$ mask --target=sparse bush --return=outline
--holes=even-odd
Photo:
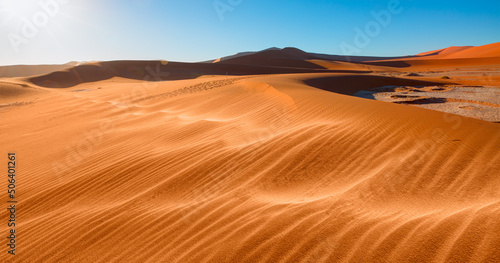
[[[442,76],[441,79],[450,79],[450,77],[446,76]]]

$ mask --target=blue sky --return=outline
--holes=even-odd
[[[164,59],[174,61],[201,61],[245,51],[259,50],[271,47],[295,47],[311,52],[334,54],[346,54],[345,47],[356,48],[351,54],[382,56],[408,55],[450,46],[479,45],[500,42],[500,0],[454,1],[402,0],[379,0],[367,1],[345,0],[318,0],[314,1],[282,0],[72,0],[1,0],[0,5],[0,65],[23,64],[53,64],[78,61],[133,59]],[[390,14],[390,22],[383,25],[373,16],[374,12],[380,14]],[[355,39],[358,34],[366,34],[362,45],[357,45]],[[371,26],[371,31],[366,31],[367,25]],[[389,3],[396,8],[388,8]],[[385,15],[383,22],[389,21]]]

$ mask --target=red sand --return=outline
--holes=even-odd
[[[101,62],[35,77],[2,79],[0,85],[1,146],[3,155],[14,150],[18,157],[18,248],[16,257],[1,256],[2,262],[500,262],[500,152],[500,125],[484,121],[413,107],[357,98],[349,95],[361,89],[390,85],[439,85],[464,81],[460,79],[443,80],[438,77],[389,77],[375,75],[385,72],[444,70],[460,65],[498,70],[500,62],[497,45],[471,48],[427,56],[423,59],[397,59],[367,64],[316,59],[295,50],[270,52],[272,58],[261,54],[238,57],[215,63]],[[148,68],[162,73],[158,82],[148,81]],[[404,69],[397,66],[401,61],[411,61]],[[0,231],[6,234],[8,225],[1,223]],[[7,222],[6,213],[1,213],[0,222]],[[2,188],[6,189],[7,181],[2,179]],[[0,202],[7,202],[3,193]],[[6,170],[6,160],[0,168]]]

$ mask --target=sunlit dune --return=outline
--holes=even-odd
[[[206,63],[191,63],[156,61],[117,61],[88,63],[30,75],[5,75],[0,80],[0,143],[3,153],[15,151],[18,157],[18,210],[19,247],[14,262],[500,262],[500,124],[495,123],[500,113],[500,47],[498,43],[480,47],[453,48],[429,52],[406,58],[337,59],[290,48],[244,53]],[[1,213],[0,222],[6,222],[8,214]],[[6,234],[7,226],[2,223],[0,230]],[[7,180],[2,180],[2,189],[7,189]]]
[[[460,47],[451,47],[439,50],[422,53],[418,55],[422,57],[427,56],[435,56],[441,58],[481,58],[494,57],[498,57],[500,53],[500,43],[494,43],[492,44],[475,47],[470,46]]]

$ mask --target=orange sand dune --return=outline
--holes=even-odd
[[[500,69],[500,57],[494,57],[490,58],[476,58],[454,59],[425,59],[416,60],[410,59],[406,60],[402,59],[390,60],[377,61],[363,62],[362,64],[367,65],[369,70],[380,71],[435,71],[439,70],[443,71],[462,70],[496,70]]]
[[[450,47],[432,51],[424,52],[416,55],[419,56],[426,56],[443,55],[447,54],[454,53],[467,49],[469,49],[473,46],[452,46],[454,47]]]
[[[379,66],[397,68],[413,68],[419,70],[425,69],[430,70],[434,70],[438,69],[445,70],[450,70],[458,68],[472,70],[474,69],[489,70],[500,68],[500,42],[487,45],[474,47],[470,46],[458,47],[451,47],[443,49],[421,53],[415,56],[365,61],[362,63],[374,66]]]
[[[35,76],[30,76],[24,79],[31,83],[42,87],[53,88],[64,88],[73,87],[82,83],[87,83],[110,79],[114,77],[119,77],[132,80],[147,81],[154,81],[177,80],[197,78],[207,75],[246,75],[269,74],[298,73],[311,73],[316,72],[331,73],[335,72],[352,73],[369,73],[370,71],[365,67],[344,67],[329,69],[325,69],[311,62],[304,62],[315,66],[315,68],[287,67],[277,65],[257,65],[214,63],[190,63],[159,61],[110,61],[108,62],[100,62],[88,63],[63,70]]]
[[[2,108],[2,152],[14,151],[18,154],[19,164],[19,246],[15,262],[470,262],[494,262],[500,260],[500,195],[498,191],[500,165],[500,125],[423,109],[362,99],[340,94],[343,81],[350,75],[332,74],[327,76],[335,92],[317,89],[306,84],[322,82],[323,74],[288,74],[282,75],[240,77],[227,76],[164,82],[142,82],[116,77],[106,80],[79,84],[69,89],[50,89],[33,86],[22,95],[12,97],[12,102],[29,100],[24,98],[36,90],[45,92],[31,105],[14,105]],[[379,78],[377,85],[391,85],[395,78]],[[374,83],[372,78],[361,78],[358,85]]]
[[[310,68],[316,69],[320,69],[325,68],[320,65],[306,61],[315,57],[301,50],[294,48],[287,48],[279,50],[267,50],[242,56],[237,56],[224,59],[220,60],[214,63],[242,64],[247,65],[260,65],[280,67]]]
[[[305,69],[316,70],[354,70],[360,72],[374,71],[378,72],[397,71],[434,71],[439,70],[443,71],[458,70],[496,70],[500,69],[500,43],[494,43],[492,44],[475,47],[470,46],[460,47],[451,47],[438,50],[421,53],[413,56],[397,57],[371,57],[331,55],[310,53],[294,48],[287,48],[281,49],[273,48],[257,52],[245,52],[215,60],[213,64],[228,64],[242,66],[240,65],[266,66],[268,70],[275,67],[282,68],[293,68],[306,74]],[[268,73],[260,71],[259,74]],[[298,71],[288,73],[300,73]]]
[[[416,56],[429,56],[441,58],[477,58],[496,57],[500,57],[500,43],[495,43],[491,44],[475,47],[471,46],[457,47],[451,47],[439,50],[422,53]]]
[[[24,77],[33,75],[46,74],[55,71],[59,70],[63,70],[74,66],[78,63],[74,62],[71,62],[61,65],[24,65],[4,66],[0,66],[0,78],[5,77]]]
[[[435,77],[399,77],[384,75],[398,67],[319,60],[290,48],[284,54],[320,66],[301,69],[299,63],[286,67],[279,58],[266,65],[259,65],[266,57],[253,56],[255,65],[245,64],[240,56],[214,63],[190,63],[150,61],[121,61],[90,63],[51,73],[23,78],[4,78],[0,80],[1,153],[15,152],[17,157],[17,238],[16,256],[0,253],[1,262],[426,262],[500,262],[500,124],[425,109],[350,96],[361,90],[386,86],[434,86],[452,84],[456,79],[445,80]],[[407,68],[445,68],[460,60],[451,59],[440,65],[436,60],[420,60]],[[6,235],[8,214],[0,213],[0,231]],[[7,194],[1,194],[0,202],[7,203]],[[1,180],[1,187],[7,190],[7,180]],[[0,169],[7,171],[6,159]]]

